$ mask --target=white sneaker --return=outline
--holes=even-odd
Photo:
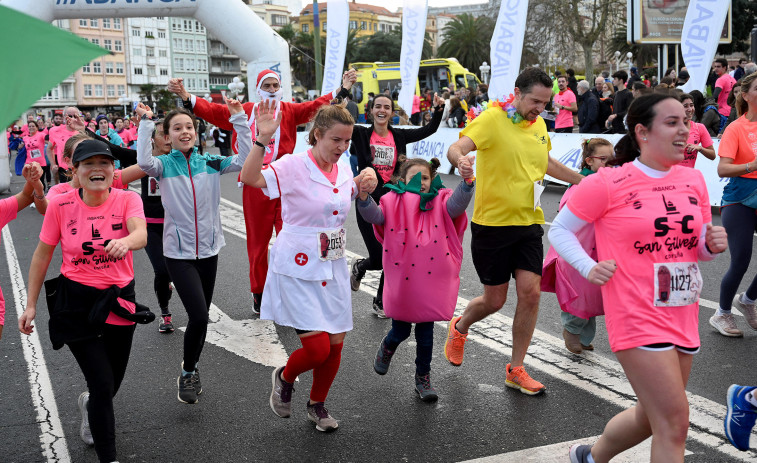
[[[729,337],[743,337],[743,332],[736,327],[735,321],[731,313],[725,313],[719,316],[716,312],[709,320],[710,325],[712,326],[723,335]]]
[[[88,417],[88,412],[87,408],[89,400],[89,392],[84,392],[79,395],[78,401],[78,406],[80,410],[82,417],[82,421],[80,427],[80,434],[81,438],[87,445],[92,446],[94,445],[94,441],[90,429]]]
[[[745,293],[741,293],[736,295],[734,299],[733,303],[739,311],[743,314],[747,321],[749,325],[753,330],[757,330],[757,310],[755,307],[755,303],[749,304],[742,302],[742,299]]]

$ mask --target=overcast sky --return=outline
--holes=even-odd
[[[449,6],[482,3],[486,3],[486,0],[428,0],[428,7],[434,7]],[[383,0],[379,1],[375,0],[354,0],[358,3],[373,4],[371,5],[383,6],[391,11],[396,12],[398,8],[402,6],[404,0]],[[312,1],[304,0],[302,2],[303,7],[306,5],[312,4]]]

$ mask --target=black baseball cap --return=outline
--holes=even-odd
[[[74,164],[82,161],[97,155],[102,155],[115,160],[115,158],[112,153],[109,146],[105,143],[101,141],[93,139],[81,141],[76,147],[72,157],[72,161]]]

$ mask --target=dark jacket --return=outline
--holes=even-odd
[[[87,128],[85,130],[87,135],[91,138],[104,142],[109,146],[114,157],[119,161],[122,169],[137,163],[136,158],[136,150],[123,147],[112,143],[106,138],[101,137],[94,132]]]
[[[614,98],[613,111],[617,116],[612,122],[612,128],[614,133],[618,133],[625,134],[626,132],[625,124],[624,120],[629,107],[633,100],[633,96],[630,90],[624,89],[615,94]]]
[[[128,320],[139,323],[149,323],[155,319],[155,315],[146,307],[135,302],[134,279],[123,288],[113,285],[106,289],[98,289],[70,280],[61,274],[59,277],[46,281],[45,286],[47,303],[50,314],[49,325],[49,333],[53,349],[60,349],[65,344],[95,338],[102,335],[102,328],[108,316],[112,312]],[[133,315],[118,303],[118,298],[136,303],[136,311]]]
[[[577,115],[579,123],[579,133],[600,133],[603,131],[598,124],[599,110],[599,102],[596,97],[591,91],[587,91],[583,95],[579,95],[577,98],[580,104],[578,110]]]
[[[410,129],[399,129],[390,125],[388,129],[393,135],[397,151],[396,155],[399,161],[399,155],[406,155],[406,145],[424,139],[436,132],[440,124],[443,113],[443,106],[435,109],[431,122],[427,125],[422,127]],[[357,157],[358,163],[358,170],[361,171],[368,166],[373,167],[371,155],[370,142],[370,138],[373,132],[373,126],[368,127],[357,125],[353,127],[352,141],[350,149],[350,154]],[[384,183],[382,177],[376,172],[378,183],[376,188],[371,195],[378,204],[379,200],[388,190],[383,187]],[[400,165],[397,161],[395,167],[395,173]]]

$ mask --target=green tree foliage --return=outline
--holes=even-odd
[[[750,46],[750,32],[757,23],[757,3],[753,0],[732,0],[732,43],[720,45],[717,51],[717,55],[723,55],[735,53],[748,53]]]
[[[495,20],[487,16],[474,17],[466,13],[458,16],[446,25],[443,30],[444,40],[438,51],[439,56],[445,58],[455,57],[465,67],[475,72],[484,61],[489,61],[490,51],[490,41],[494,30]]]

